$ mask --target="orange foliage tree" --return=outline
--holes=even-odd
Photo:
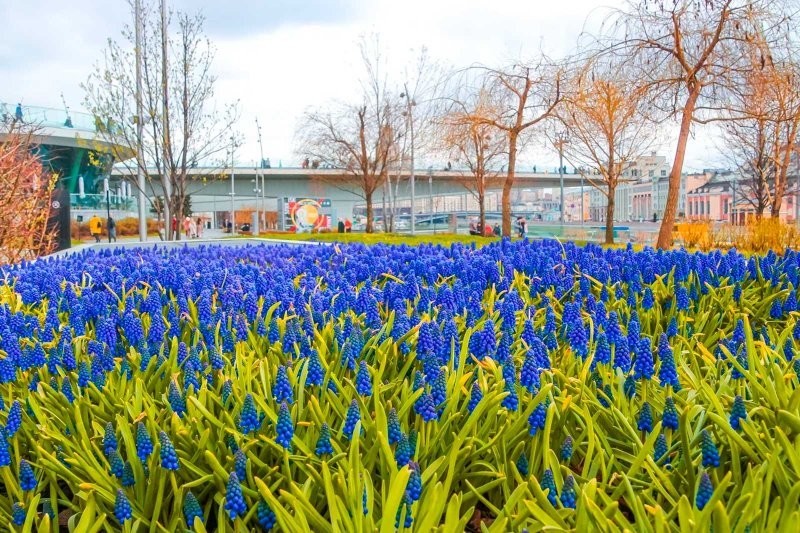
[[[4,138],[0,146],[0,189],[3,193],[0,197],[0,263],[7,264],[33,259],[49,252],[54,242],[54,232],[48,224],[50,199],[55,180],[44,168],[39,158],[31,151],[33,132],[13,131],[4,132]]]

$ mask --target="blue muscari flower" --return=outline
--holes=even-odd
[[[707,467],[718,467],[720,464],[720,460],[719,453],[710,433],[705,428],[701,433],[702,466]]]
[[[668,338],[673,339],[678,333],[678,327],[676,317],[673,316],[670,320],[666,331]]]
[[[354,398],[350,404],[346,414],[346,418],[343,427],[343,433],[346,438],[351,439],[356,425],[361,420],[359,407],[357,402]]]
[[[655,304],[654,296],[651,288],[649,286],[645,288],[645,292],[642,301],[642,309],[649,310],[653,308]]]
[[[362,360],[359,364],[359,369],[356,378],[356,390],[359,395],[368,397],[372,395],[372,383],[370,374],[366,362]]]
[[[611,361],[611,351],[606,334],[602,332],[598,334],[594,358],[591,366],[594,367],[598,364],[609,364]]]
[[[681,387],[679,380],[672,350],[668,342],[666,334],[662,334],[659,341],[658,351],[660,360],[659,379],[661,386],[665,387],[669,384],[675,391],[679,391]]]
[[[573,440],[571,436],[567,436],[563,442],[560,452],[560,456],[561,460],[567,463],[571,460],[573,453]]]
[[[445,402],[447,394],[447,381],[445,371],[439,371],[437,377],[433,381],[431,388],[431,395],[434,401],[434,404],[438,406]]]
[[[123,473],[121,483],[123,487],[129,487],[135,485],[135,478],[132,466],[130,462],[126,461],[123,468]]]
[[[787,338],[784,344],[783,351],[784,356],[787,361],[790,361],[794,359],[795,352],[794,347],[794,342],[791,337],[787,337]]]
[[[22,408],[20,403],[18,400],[14,400],[8,413],[6,425],[6,432],[9,438],[13,437],[21,427],[22,421]]]
[[[429,422],[437,419],[438,415],[435,404],[433,398],[429,392],[425,392],[420,398],[420,403],[418,411],[422,417],[425,422]]]
[[[322,384],[324,379],[324,371],[317,351],[312,349],[308,357],[306,381],[305,384],[308,386],[318,386]]]
[[[645,379],[649,380],[655,372],[654,365],[654,360],[652,350],[651,341],[649,337],[645,337],[640,339],[636,347],[636,358],[634,362],[634,379]]]
[[[516,463],[517,469],[523,477],[527,477],[529,474],[529,463],[527,457],[523,452],[519,457]]]
[[[770,310],[770,317],[773,319],[780,319],[783,315],[783,308],[782,303],[779,298],[773,300]]]
[[[522,366],[520,374],[520,384],[525,387],[528,391],[532,391],[540,386],[540,371],[537,359],[532,350],[529,349],[526,353]]]
[[[695,499],[695,503],[698,509],[699,510],[703,510],[713,495],[714,488],[707,472],[703,472],[701,476]]]
[[[259,526],[265,531],[269,531],[273,529],[277,522],[276,516],[267,502],[260,500],[257,506],[257,518]]]
[[[91,380],[89,368],[86,362],[80,361],[78,368],[78,385],[81,389],[87,387]]]
[[[233,385],[230,379],[224,382],[222,387],[221,396],[222,401],[223,405],[227,404],[229,398],[233,391]]]
[[[245,453],[240,449],[234,453],[234,469],[239,479],[244,480],[247,478],[246,468],[247,464],[247,457]]]
[[[735,346],[739,346],[745,341],[745,337],[744,324],[742,319],[738,319],[732,335],[732,340]]]
[[[678,311],[684,311],[688,309],[690,304],[689,294],[685,286],[680,285],[676,289],[676,303]]]
[[[20,502],[15,502],[11,508],[12,521],[14,525],[19,526],[25,525],[24,524],[27,514],[24,508]]]
[[[362,492],[362,507],[363,515],[367,516],[368,512],[368,506],[367,495],[366,486],[364,486],[364,488]]]
[[[209,362],[211,366],[215,370],[219,370],[223,369],[225,365],[225,361],[222,354],[217,346],[213,346],[209,348]]]
[[[113,475],[118,478],[122,478],[124,474],[124,463],[121,456],[118,451],[115,449],[108,453],[107,456],[110,465],[109,472]]]
[[[121,525],[126,521],[132,518],[133,515],[130,503],[125,493],[122,489],[118,489],[116,495],[114,507],[114,515]]]
[[[276,442],[285,449],[289,450],[291,447],[291,441],[294,434],[294,428],[293,424],[287,403],[283,402],[280,407],[276,429]]]
[[[553,507],[557,507],[558,503],[558,494],[552,470],[549,468],[545,470],[545,471],[540,482],[540,486],[544,491],[545,489],[549,490],[547,497],[549,501]]]
[[[171,380],[169,384],[168,400],[170,407],[175,414],[182,418],[186,411],[186,403],[184,398],[174,381]]]
[[[605,384],[602,389],[603,395],[598,395],[598,400],[601,405],[606,408],[610,407],[610,402],[613,401],[613,392],[609,384]]]
[[[666,398],[664,409],[662,416],[662,426],[668,429],[677,430],[679,426],[679,416],[673,398],[670,396]]]
[[[38,390],[38,386],[40,382],[41,377],[37,374],[34,374],[31,379],[28,389],[32,392],[36,392]]]
[[[244,514],[247,510],[247,506],[245,501],[237,474],[233,471],[229,476],[226,489],[224,509],[227,511],[229,516],[232,520],[239,516]]]
[[[636,380],[634,380],[633,376],[629,374],[626,378],[623,384],[623,391],[626,397],[630,399],[634,397],[636,393]]]
[[[630,350],[628,342],[626,337],[622,336],[617,341],[614,350],[614,367],[621,369],[623,373],[627,373],[630,369],[631,365]]]
[[[422,482],[419,470],[419,464],[410,461],[409,465],[411,469],[411,473],[406,488],[405,497],[406,503],[412,503],[420,499],[422,491]]]
[[[278,367],[273,392],[274,397],[277,402],[285,402],[289,404],[294,402],[293,390],[287,374],[286,366],[282,365]]]
[[[0,467],[10,466],[11,462],[11,457],[10,453],[9,444],[6,438],[5,429],[0,425]]]
[[[652,431],[653,423],[653,418],[651,406],[648,402],[644,402],[637,418],[637,428],[641,431],[648,432]]]
[[[34,472],[29,462],[23,459],[19,462],[19,480],[20,488],[24,491],[31,491],[35,489],[37,485],[37,480]]]
[[[247,434],[258,430],[261,426],[262,420],[257,411],[252,394],[248,393],[245,398],[240,414],[239,423],[239,428],[242,433]]]
[[[137,426],[136,441],[137,456],[143,464],[146,462],[153,450],[153,446],[152,441],[148,433],[146,428],[142,422],[139,422]]]
[[[179,469],[179,461],[174,447],[168,435],[162,430],[159,434],[159,439],[161,447],[160,456],[161,467],[165,469],[175,471]]]
[[[405,519],[403,525],[403,527],[407,529],[412,527],[413,522],[412,509],[410,504],[406,503],[405,506]],[[400,519],[402,515],[403,505],[400,505],[397,511],[395,522],[395,528],[396,530],[400,529]]]
[[[400,439],[395,450],[395,457],[398,468],[402,468],[404,466],[408,464],[411,459],[412,455],[412,450],[409,443],[408,437],[404,434],[402,434]]]
[[[471,413],[473,412],[482,398],[483,394],[479,384],[477,381],[474,381],[471,388],[470,397],[467,407],[468,411]]]
[[[235,453],[239,448],[233,435],[229,433],[227,433],[224,438],[224,442],[233,453]]]
[[[334,450],[332,446],[331,439],[330,431],[329,427],[327,423],[323,423],[321,428],[320,435],[317,441],[315,451],[316,455],[321,457],[327,455],[333,454]]]
[[[741,430],[741,421],[747,419],[747,413],[743,398],[741,396],[737,395],[734,400],[730,416],[730,423],[732,428],[736,430]]]
[[[662,432],[657,437],[654,449],[653,456],[654,461],[658,462],[665,457],[668,451],[667,443],[666,438]],[[664,463],[670,462],[668,456]]]
[[[734,286],[733,295],[733,299],[736,303],[740,303],[741,302],[742,292],[742,288],[741,283],[737,282],[736,282]]]
[[[561,504],[566,508],[575,509],[576,505],[577,495],[574,486],[575,485],[573,476],[569,475],[565,480],[562,488],[562,492],[560,498]]]
[[[191,529],[196,519],[199,519],[202,524],[204,518],[202,509],[197,499],[189,489],[184,499],[183,508],[184,517],[187,524]]]
[[[388,419],[387,424],[388,428],[388,440],[390,445],[397,443],[400,439],[402,432],[400,425],[399,420],[396,409],[392,408],[388,414]]]
[[[7,356],[0,360],[0,383],[9,383],[15,381],[16,377],[16,369],[11,357]]]
[[[118,444],[114,428],[112,423],[108,422],[105,427],[105,430],[102,442],[104,454],[107,456],[118,448]]]
[[[529,431],[530,436],[535,436],[538,431],[545,428],[547,413],[547,407],[546,402],[539,403],[529,417],[528,420],[530,426]]]

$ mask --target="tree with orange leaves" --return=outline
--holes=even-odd
[[[615,192],[622,179],[624,170],[634,161],[648,152],[655,142],[657,129],[643,111],[643,106],[649,103],[646,87],[625,74],[625,70],[614,64],[598,64],[597,59],[587,63],[567,79],[564,99],[561,106],[554,112],[556,130],[565,129],[569,137],[568,142],[563,142],[562,147],[565,157],[574,167],[582,169],[585,179],[607,197],[605,243],[613,244],[613,227],[615,204]],[[560,142],[560,133],[549,133],[554,142]]]
[[[41,161],[31,150],[34,133],[31,129],[23,130],[13,125],[10,130],[2,132],[3,139],[0,143],[0,190],[4,191],[0,199],[0,263],[11,264],[33,259],[49,252],[54,242],[54,232],[48,223],[50,198],[56,180],[44,169]]]

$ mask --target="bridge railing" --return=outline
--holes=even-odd
[[[136,198],[130,197],[125,198],[120,196],[112,195],[107,199],[106,194],[86,194],[82,195],[73,193],[70,197],[71,210],[75,211],[88,210],[104,210],[109,209],[114,210],[135,211],[139,208]]]
[[[38,106],[19,105],[0,102],[0,120],[6,124],[19,119],[22,123],[45,127],[68,128],[95,133],[102,127],[109,127],[90,114],[81,112],[68,112],[62,109]]]

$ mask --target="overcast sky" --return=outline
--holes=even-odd
[[[171,0],[170,7],[191,12],[202,11],[207,18],[205,30],[217,49],[214,70],[218,77],[216,96],[220,104],[239,100],[242,114],[238,127],[247,141],[237,152],[237,164],[248,164],[259,158],[255,118],[261,122],[265,156],[275,165],[295,166],[298,162],[293,140],[297,124],[304,110],[334,100],[346,100],[358,95],[357,78],[360,66],[357,44],[360,35],[378,33],[399,81],[421,47],[426,46],[431,57],[444,65],[465,66],[475,63],[498,65],[534,55],[540,48],[555,57],[571,51],[583,27],[595,27],[619,0],[392,0]],[[116,39],[131,16],[127,0],[0,0],[0,20],[4,21],[0,39],[0,101],[62,108],[61,92],[72,110],[81,110],[84,96],[79,85],[87,79],[109,36]],[[685,168],[691,170],[721,165],[713,141],[700,129],[690,145]],[[540,142],[533,145],[523,159],[524,164],[554,165],[557,157]],[[659,152],[672,158],[673,139],[667,139]]]

